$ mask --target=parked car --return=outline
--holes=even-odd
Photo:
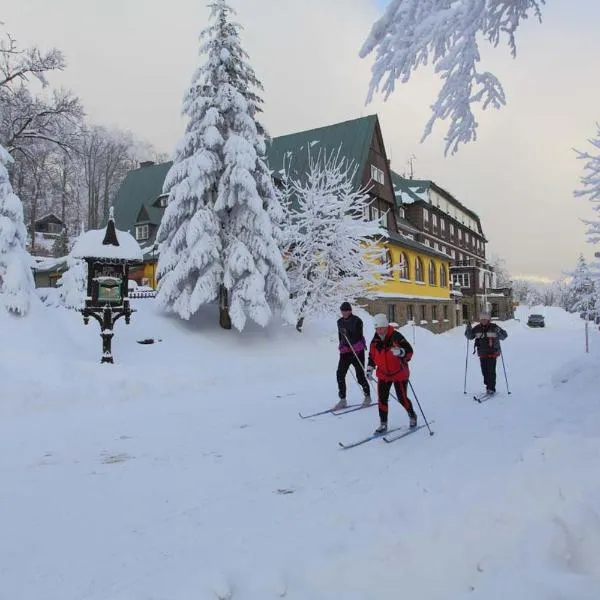
[[[530,327],[545,327],[545,320],[543,315],[539,314],[531,314],[528,318],[527,325]]]

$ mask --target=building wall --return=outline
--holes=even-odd
[[[393,277],[381,285],[377,291],[379,297],[374,300],[364,300],[360,302],[370,314],[385,313],[390,320],[402,326],[412,321],[436,333],[444,332],[457,324],[456,302],[450,298],[449,277],[449,262],[402,246],[389,243],[388,250],[393,268]],[[403,254],[409,266],[408,279],[401,278],[398,269]],[[416,282],[415,267],[417,257],[422,260],[424,282]],[[429,283],[429,261],[433,263],[436,276],[434,285]],[[446,270],[446,286],[440,285],[440,269],[442,265]]]

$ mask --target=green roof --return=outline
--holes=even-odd
[[[115,224],[118,229],[128,231],[133,234],[133,229],[143,208],[146,213],[143,220],[159,226],[164,209],[154,206],[158,198],[162,193],[163,184],[172,163],[168,162],[163,164],[143,166],[128,172],[115,198],[114,205]]]
[[[339,149],[341,156],[345,158],[356,167],[355,180],[355,185],[360,185],[377,120],[376,114],[314,129],[286,135],[273,138],[267,146],[267,162],[273,173],[273,177],[277,179],[281,178],[283,167],[288,168],[293,176],[305,175],[308,171],[310,157],[316,158],[319,153],[326,153],[328,157]]]
[[[284,165],[290,167],[293,175],[304,174],[308,171],[309,155],[315,157],[320,152],[326,152],[328,156],[339,149],[342,156],[357,166],[355,184],[360,185],[377,120],[376,114],[314,129],[272,138],[267,144],[267,162],[274,178],[279,179]],[[165,209],[154,206],[163,189],[163,184],[172,162],[155,165],[146,165],[129,172],[121,185],[114,202],[115,212],[115,223],[117,228],[132,233],[136,222],[149,222],[158,226]],[[146,245],[154,243],[152,235]],[[138,219],[141,212],[142,218]]]
[[[465,206],[446,190],[442,188],[434,182],[430,180],[407,179],[391,170],[394,191],[399,190],[409,196],[414,201],[426,201],[418,194],[423,194],[430,188],[449,199],[458,207],[481,225],[479,216],[473,211]],[[397,197],[397,203],[401,205],[401,199]]]

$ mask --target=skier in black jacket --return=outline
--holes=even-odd
[[[496,391],[496,362],[501,353],[500,341],[505,340],[508,336],[507,332],[496,324],[491,322],[489,313],[481,312],[479,318],[479,324],[473,328],[469,322],[466,327],[465,336],[470,340],[475,339],[475,346],[480,360],[486,393],[493,395]]]
[[[359,317],[353,314],[351,305],[347,302],[343,302],[340,308],[343,316],[337,321],[339,348],[340,355],[336,374],[338,389],[339,402],[335,405],[334,410],[341,409],[347,407],[345,378],[350,366],[354,367],[357,380],[363,391],[364,395],[363,405],[368,407],[371,403],[370,388],[365,375],[365,356],[366,342],[363,332],[363,322]]]

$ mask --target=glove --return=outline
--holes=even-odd
[[[367,379],[371,380],[373,379],[373,375],[374,369],[372,366],[368,366],[366,370],[366,375]]]
[[[400,358],[404,357],[406,353],[404,349],[400,347],[392,347],[391,350],[392,354],[397,357],[401,357]]]

